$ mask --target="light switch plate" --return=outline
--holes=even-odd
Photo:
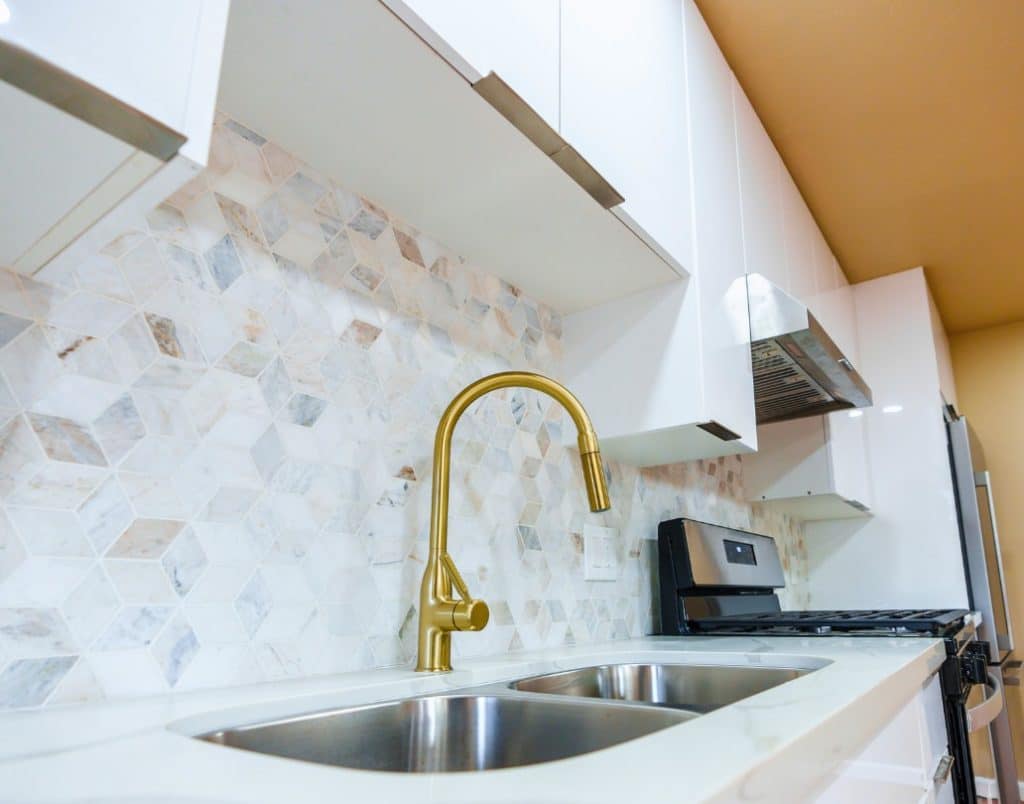
[[[584,552],[584,578],[588,581],[613,581],[617,579],[616,542],[618,534],[617,529],[588,524],[584,524],[583,532]]]

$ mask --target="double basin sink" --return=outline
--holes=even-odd
[[[728,666],[681,664],[606,664],[527,678],[450,693],[331,710],[197,735],[202,741],[297,760],[370,771],[426,773],[490,770],[552,761],[599,750],[679,724],[797,678],[814,669],[758,666]]]

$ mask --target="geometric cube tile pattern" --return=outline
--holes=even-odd
[[[417,590],[426,549],[433,428],[451,396],[474,378],[510,367],[552,372],[561,360],[559,316],[373,204],[337,186],[245,126],[218,116],[208,170],[75,269],[28,277],[0,270],[0,709],[37,707],[405,664],[413,661]],[[458,657],[641,635],[651,628],[653,538],[658,520],[681,513],[771,533],[782,543],[792,605],[800,605],[806,564],[799,525],[745,504],[739,457],[643,470],[610,463],[612,511],[591,515],[575,455],[563,445],[568,422],[554,402],[529,391],[510,390],[481,399],[461,422],[455,439],[450,546],[472,589],[492,605],[492,622],[484,632],[454,637]],[[617,576],[614,582],[583,581],[581,531],[587,521],[617,528]]]

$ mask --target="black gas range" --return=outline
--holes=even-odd
[[[976,798],[969,742],[967,698],[974,684],[987,684],[988,645],[977,640],[974,617],[964,609],[918,609],[783,611],[776,590],[785,587],[785,577],[773,538],[679,517],[660,523],[658,537],[660,612],[660,634],[682,636],[788,636],[821,637],[837,636],[872,637],[889,636],[943,639],[947,656],[940,672],[954,791],[957,803],[972,804]]]

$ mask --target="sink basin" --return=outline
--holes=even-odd
[[[199,735],[200,739],[226,746],[293,759],[357,769],[400,772],[447,772],[488,770],[540,763],[596,751],[678,724],[695,716],[690,713],[575,701],[555,701],[507,695],[457,695],[416,698],[324,712]]]
[[[684,710],[701,714],[735,702],[797,678],[812,670],[756,666],[723,666],[652,664],[608,664],[537,676],[514,682],[509,687],[518,691],[632,702]]]

